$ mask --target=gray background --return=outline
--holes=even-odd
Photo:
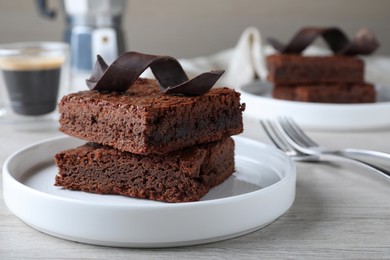
[[[299,28],[309,25],[322,26],[338,26],[344,29],[351,38],[360,27],[368,27],[376,33],[381,42],[381,47],[376,53],[390,55],[390,1],[386,0],[244,0],[198,0],[194,1],[182,0],[129,0],[126,7],[123,28],[126,34],[127,44],[127,49],[137,51],[158,54],[165,54],[181,58],[188,58],[212,54],[221,50],[233,47],[236,43],[242,31],[249,26],[255,26],[260,30],[263,37],[273,36],[285,41],[289,39]],[[14,0],[10,1],[0,1],[0,43],[19,41],[38,40],[61,40],[65,22],[61,9],[60,0],[49,0],[50,6],[60,10],[60,16],[52,22],[39,16],[34,0]]]

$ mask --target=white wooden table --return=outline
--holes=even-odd
[[[288,212],[266,227],[244,236],[220,242],[190,247],[159,249],[133,249],[102,247],[77,243],[56,238],[39,232],[23,223],[8,210],[2,198],[2,180],[0,187],[0,259],[177,259],[319,259],[390,259],[390,183],[366,170],[343,164],[308,164],[298,163],[297,168],[298,172],[296,198],[294,203]],[[332,147],[359,147],[390,152],[390,130],[367,132],[310,132],[309,134],[320,143]],[[0,165],[13,152],[25,146],[60,134],[55,129],[28,131],[23,130],[23,126],[0,125]],[[245,119],[245,136],[269,143],[267,138],[255,121]]]

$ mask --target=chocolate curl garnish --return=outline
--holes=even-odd
[[[372,53],[379,47],[379,43],[374,34],[369,30],[364,28],[359,30],[351,41],[348,38],[339,28],[326,28],[308,27],[300,30],[286,46],[273,38],[268,39],[269,42],[275,49],[284,54],[299,54],[311,44],[318,37],[322,36],[324,40],[329,47],[335,54],[346,55],[367,55]]]
[[[109,66],[105,63],[102,57],[98,56],[94,69],[90,78],[86,80],[87,85],[91,90],[104,91],[112,91],[123,92],[130,88],[143,72],[150,67],[160,86],[162,93],[189,95],[202,95],[212,88],[212,87],[225,71],[214,71],[203,73],[194,78],[189,80],[186,74],[178,61],[170,56],[163,56],[151,55],[134,52],[127,52],[120,56]]]

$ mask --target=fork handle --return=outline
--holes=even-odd
[[[340,150],[339,153],[344,156],[352,157],[359,156],[365,156],[368,158],[383,160],[388,160],[386,161],[390,162],[390,154],[382,152],[369,150],[360,149],[356,149],[348,148],[349,149]]]
[[[386,178],[390,181],[390,171],[384,168],[362,160],[347,156],[340,154],[323,154],[320,156],[322,160],[338,160],[345,161],[356,164],[357,165],[365,167]]]

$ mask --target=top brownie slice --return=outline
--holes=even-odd
[[[330,83],[362,83],[364,80],[364,63],[359,58],[339,55],[327,56],[306,56],[291,54],[275,54],[267,57],[268,76],[268,80],[276,84],[290,85],[301,84]]]
[[[142,155],[155,154],[163,154],[190,146],[220,140],[225,137],[241,133],[243,130],[242,113],[244,109],[244,105],[240,103],[240,93],[228,88],[215,88],[203,95],[197,96],[178,96],[163,94],[159,89],[158,83],[154,80],[140,78],[130,89],[123,93],[101,93],[94,91],[83,91],[64,96],[59,104],[60,118],[60,131],[66,134],[89,141],[111,146],[120,150]]]

